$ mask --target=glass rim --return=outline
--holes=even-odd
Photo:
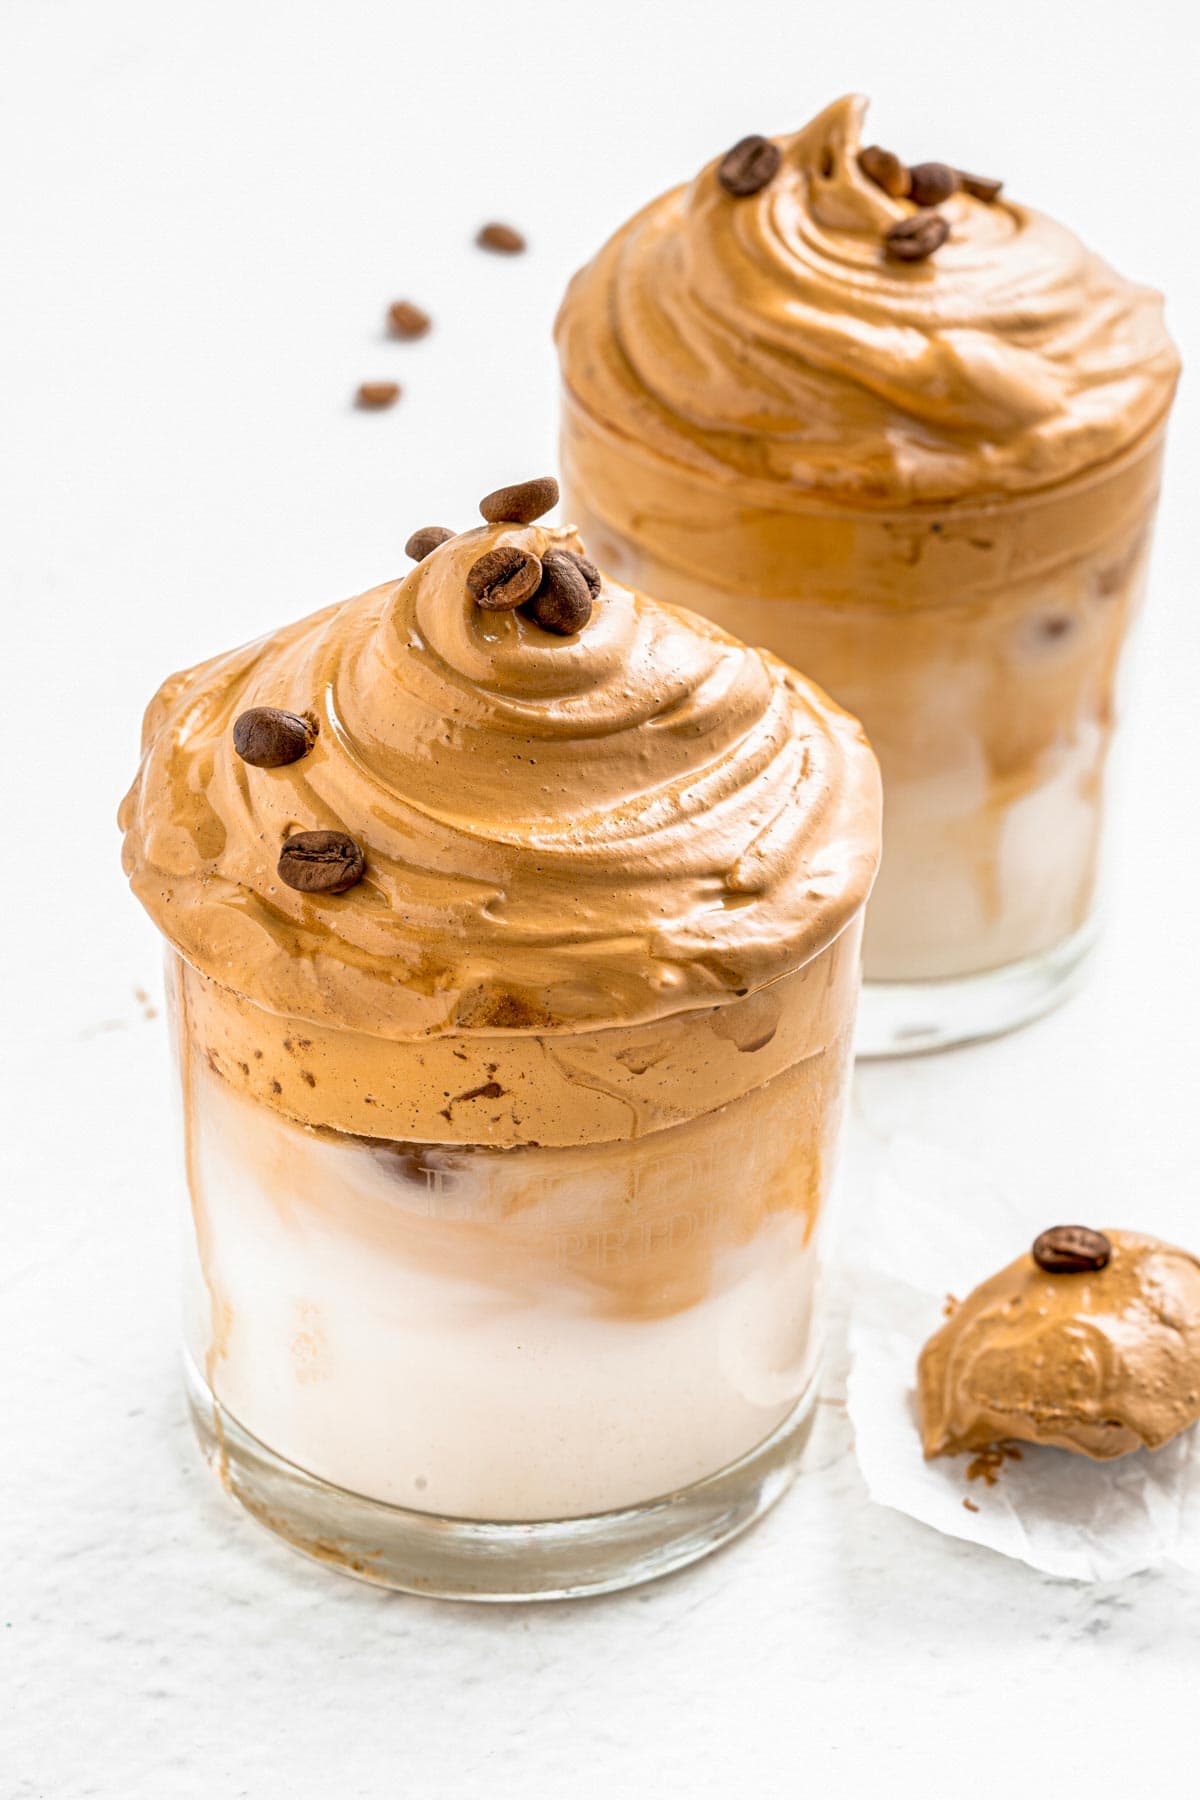
[[[764,511],[875,522],[949,517],[985,518],[1033,507],[1048,506],[1103,482],[1158,448],[1167,432],[1174,395],[1159,414],[1109,456],[1054,481],[1007,491],[996,490],[979,499],[969,497],[917,498],[907,501],[852,502],[843,497],[822,498],[819,491],[780,480],[770,482],[732,471],[723,475],[671,458],[602,418],[580,398],[564,372],[560,382],[568,404],[560,418],[560,445],[564,434],[564,420],[569,409],[575,409],[591,428],[643,463],[667,466],[678,478],[724,492],[736,489]]]

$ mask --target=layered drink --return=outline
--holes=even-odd
[[[1124,280],[1058,224],[1005,196],[1000,183],[934,163],[912,167],[860,139],[864,101],[845,98],[789,139],[751,139],[636,215],[572,281],[556,327],[563,373],[562,459],[568,507],[604,568],[670,602],[690,606],[806,671],[862,720],[884,770],[886,851],[866,924],[863,1048],[878,1051],[931,1047],[1020,1023],[1066,992],[1090,940],[1106,764],[1120,656],[1143,589],[1167,414],[1179,368],[1155,292]]]
[[[189,1198],[187,1344],[196,1425],[226,1481],[260,1518],[309,1552],[390,1585],[493,1597],[609,1588],[691,1559],[751,1521],[787,1482],[806,1432],[820,1348],[820,1274],[850,1059],[864,904],[879,853],[878,771],[856,723],[790,669],[709,624],[601,580],[573,534],[529,522],[520,487],[502,517],[474,531],[423,535],[411,574],[167,682],[147,713],[142,768],[123,810],[130,877],[165,937],[180,1067]]]

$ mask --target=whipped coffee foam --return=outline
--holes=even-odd
[[[635,215],[573,280],[556,331],[570,402],[647,449],[647,480],[632,501],[654,513],[654,455],[726,484],[718,512],[738,507],[754,489],[778,488],[866,505],[1001,496],[1052,484],[1105,460],[1162,418],[1178,376],[1178,358],[1164,327],[1160,295],[1121,277],[1060,224],[1003,194],[991,203],[960,190],[937,208],[950,233],[934,255],[903,265],[884,254],[885,233],[914,212],[910,200],[890,196],[863,171],[859,160],[865,100],[851,95],[834,103],[797,134],[775,139],[781,157],[773,179],[748,198],[731,198],[717,178],[715,162]]]
[[[123,808],[126,866],[137,894],[168,938],[200,972],[274,1012],[396,1039],[467,1030],[560,1032],[643,1021],[735,999],[801,967],[843,930],[869,891],[877,854],[878,774],[857,725],[790,669],[706,623],[604,583],[584,631],[556,638],[518,612],[484,612],[467,591],[467,571],[487,551],[509,544],[535,555],[579,544],[570,532],[497,524],[460,535],[436,549],[407,576],[167,681],[146,715],[143,764]],[[347,832],[366,854],[366,876],[347,893],[298,893],[278,877],[280,846],[294,831]],[[247,767],[232,746],[233,720],[251,706],[275,706],[316,722],[312,751],[283,768]]]

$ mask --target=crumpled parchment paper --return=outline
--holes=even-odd
[[[980,1476],[968,1480],[969,1455],[924,1461],[916,1416],[915,1370],[920,1347],[942,1322],[947,1294],[962,1298],[980,1281],[1019,1255],[1047,1221],[1028,1215],[967,1161],[914,1139],[898,1138],[879,1160],[876,1197],[864,1237],[868,1254],[853,1273],[848,1400],[859,1463],[872,1498],[957,1538],[981,1544],[1056,1576],[1096,1582],[1113,1580],[1168,1562],[1200,1573],[1200,1427],[1194,1427],[1156,1453],[1140,1452],[1104,1464],[1052,1448],[1022,1445],[1020,1460],[1004,1459],[991,1486]]]

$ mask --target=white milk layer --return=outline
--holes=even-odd
[[[629,1226],[612,1226],[612,1154],[521,1150],[489,1155],[387,1150],[297,1126],[201,1069],[193,1076],[189,1158],[196,1223],[188,1281],[188,1346],[219,1398],[240,1423],[283,1457],[336,1485],[391,1503],[466,1519],[538,1520],[613,1509],[658,1496],[717,1471],[754,1447],[784,1419],[807,1390],[815,1369],[816,1212],[768,1211],[744,1241],[727,1241],[719,1220],[730,1178],[756,1181],[761,1159],[786,1155],[794,1092],[771,1128],[763,1121],[761,1093],[724,1111],[720,1165],[684,1152],[718,1184],[710,1194],[693,1180],[686,1207],[655,1208],[644,1184],[631,1186]],[[672,1182],[670,1132],[619,1151],[658,1160]],[[554,1173],[518,1194],[521,1162],[551,1154]],[[702,1292],[678,1305],[707,1234]]]

